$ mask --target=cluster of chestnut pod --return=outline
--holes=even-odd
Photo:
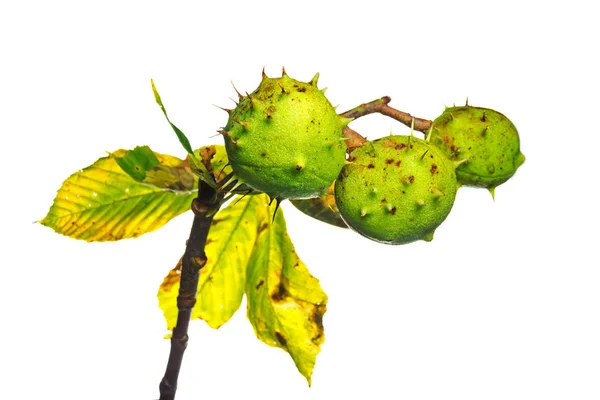
[[[420,240],[430,241],[436,229],[447,217],[453,205],[458,188],[463,185],[485,188],[493,194],[496,187],[511,178],[525,159],[521,151],[517,129],[507,117],[491,109],[470,106],[450,107],[432,122],[423,139],[411,135],[392,135],[369,141],[349,149],[343,131],[352,119],[337,114],[335,109],[317,86],[318,74],[308,82],[301,82],[290,77],[284,72],[280,78],[270,78],[265,75],[255,92],[241,96],[236,107],[229,111],[228,123],[220,132],[224,138],[228,159],[237,180],[256,192],[265,193],[278,201],[285,199],[296,200],[323,197],[328,191],[334,195],[335,203],[330,206],[351,229],[368,238],[385,244],[404,244]]]

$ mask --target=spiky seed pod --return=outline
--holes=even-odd
[[[335,185],[335,198],[340,213],[345,222],[355,231],[368,238],[385,244],[404,244],[419,240],[430,241],[436,228],[444,221],[453,206],[458,186],[455,173],[455,163],[451,162],[440,150],[423,140],[410,136],[389,136],[366,144],[350,153],[352,162],[344,167]]]
[[[263,78],[258,88],[245,96],[241,96],[237,107],[229,113],[229,120],[223,131],[225,142],[230,164],[237,177],[249,186],[274,198],[300,199],[317,197],[323,194],[336,178],[345,163],[346,146],[342,138],[342,129],[350,121],[338,115],[329,101],[317,87],[318,73],[308,84],[291,78],[285,72],[281,78],[269,78],[263,74]]]
[[[456,173],[459,181],[462,185],[488,188],[493,195],[494,188],[506,181],[514,175],[518,167],[523,164],[525,158],[520,149],[520,142],[517,130],[513,123],[501,113],[491,109],[469,106],[447,108],[438,118],[433,121],[430,139],[432,144],[440,148],[451,159],[457,161],[464,161],[457,169]]]

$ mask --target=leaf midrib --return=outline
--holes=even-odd
[[[96,210],[111,206],[118,203],[136,199],[140,197],[167,194],[171,194],[175,196],[189,196],[197,192],[199,190],[194,189],[188,193],[182,192],[179,193],[171,190],[166,189],[162,189],[148,184],[143,185],[151,188],[155,188],[157,189],[141,194],[133,195],[122,198],[106,203],[101,204],[78,211],[72,212],[54,217],[57,219],[68,217],[84,213],[88,211]],[[55,204],[53,207],[59,207],[64,209],[64,207]],[[68,202],[72,204],[77,204],[71,201],[70,201]]]
[[[228,247],[228,243],[231,243],[231,239],[235,233],[236,229],[240,224],[244,216],[249,209],[250,203],[254,199],[249,199],[249,201],[245,204],[244,208],[236,222],[233,229],[231,229],[227,237],[226,244],[219,252],[216,258],[211,274],[208,275],[206,280],[203,282],[201,287],[199,287],[198,292],[199,294],[204,288],[204,287],[209,280],[208,277],[212,276],[215,270],[215,268],[221,258],[221,256],[225,253],[225,249]],[[250,254],[247,262],[246,263],[246,267],[252,256],[253,250]],[[258,235],[257,235],[252,246],[253,249],[257,239]],[[231,206],[235,208],[235,205]],[[258,229],[258,223],[257,225],[257,231]],[[209,234],[210,236],[210,229]]]

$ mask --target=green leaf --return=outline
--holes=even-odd
[[[165,117],[176,134],[180,142],[184,148],[188,153],[193,154],[192,148],[188,139],[182,131],[171,122],[168,116],[165,108],[163,104],[160,96],[152,79],[151,81],[152,89],[157,103],[160,107]]]
[[[257,238],[260,225],[268,219],[267,210],[268,198],[264,195],[258,196],[247,196],[238,201],[234,200],[231,204],[218,212],[213,221],[209,233],[205,249],[208,261],[201,271],[196,304],[192,312],[192,319],[199,318],[206,321],[208,325],[216,329],[226,323],[239,308],[244,293],[247,267]],[[179,286],[181,262],[167,275],[160,287],[158,294],[159,305],[162,310],[167,321],[167,326],[170,331],[175,327],[178,312],[176,299],[179,291]]]
[[[261,225],[258,239],[249,265],[246,286],[246,293],[248,301],[248,317],[254,328],[257,337],[268,345],[280,347],[289,353],[301,374],[311,383],[311,377],[317,355],[324,340],[324,333],[322,319],[326,309],[327,297],[321,288],[318,280],[311,275],[296,253],[287,232],[283,212],[279,209],[272,224],[266,221]],[[274,204],[270,209],[270,214],[276,210]]]
[[[148,146],[139,146],[132,150],[126,151],[118,155],[114,153],[111,154],[124,172],[131,176],[134,180],[152,185],[162,189],[169,189],[175,191],[189,192],[197,188],[197,181],[192,172],[187,161],[168,155],[156,153],[152,152]]]
[[[120,167],[125,172],[137,181],[142,182],[146,177],[146,172],[151,170],[159,164],[159,160],[148,146],[138,146],[131,150],[126,152],[124,156],[120,157],[115,156],[115,160]]]
[[[126,163],[133,165],[133,159],[138,156],[127,157],[129,151],[119,150],[107,157],[101,158],[90,166],[72,175],[64,181],[47,215],[39,222],[61,234],[77,239],[89,241],[112,241],[136,237],[159,228],[176,216],[190,209],[192,200],[197,190],[193,189],[193,180],[184,184],[182,180],[175,182],[160,177],[165,171],[179,164],[181,174],[185,175],[183,161],[170,156],[154,153],[159,163],[147,172],[143,182],[139,182],[123,171],[116,159],[127,159]],[[162,184],[156,186],[148,181]],[[187,172],[188,179],[192,173]]]

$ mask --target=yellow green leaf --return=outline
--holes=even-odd
[[[89,241],[111,241],[136,237],[159,228],[176,216],[190,209],[196,190],[179,184],[180,190],[159,187],[143,182],[139,182],[123,171],[114,158],[127,155],[127,150],[118,150],[107,157],[101,158],[90,166],[73,174],[64,181],[48,213],[40,222],[61,234],[77,239]],[[174,157],[154,153],[161,164],[155,167],[161,166],[170,167],[178,162]],[[153,179],[153,170],[147,172],[144,181]],[[184,161],[178,160],[180,166]]]
[[[170,125],[176,134],[180,142],[184,148],[188,153],[193,154],[193,150],[192,149],[189,141],[185,134],[176,126],[171,122],[167,114],[166,109],[163,104],[162,100],[155,85],[153,80],[151,80],[151,84],[155,100],[163,112],[164,115]]]
[[[321,288],[318,280],[311,275],[296,253],[287,232],[283,212],[279,209],[272,224],[266,221],[262,224],[252,257],[249,263],[246,290],[248,305],[248,316],[258,338],[269,345],[282,348],[289,353],[300,373],[311,383],[311,377],[317,355],[324,340],[324,333],[322,319],[326,310],[327,296]],[[270,209],[270,214],[276,210],[274,204]]]
[[[231,204],[218,212],[211,225],[205,249],[208,261],[201,271],[196,304],[192,312],[192,319],[199,318],[207,322],[210,327],[217,328],[226,323],[239,308],[244,293],[247,267],[256,241],[261,224],[268,220],[267,209],[268,198],[264,195],[247,196],[238,201],[234,199]],[[159,305],[165,315],[168,329],[172,330],[175,326],[178,312],[176,299],[179,291],[181,260],[176,267],[167,275],[160,287],[158,295]]]
[[[280,208],[271,222],[276,205],[268,206],[268,196],[262,195],[247,196],[220,211],[211,225],[205,250],[208,258],[206,266],[201,270],[197,301],[191,317],[204,319],[210,326],[217,328],[229,320],[240,305],[244,291],[248,300],[248,316],[258,338],[269,345],[282,348],[289,353],[301,374],[310,382],[316,359],[324,339],[322,319],[326,309],[327,297],[321,288],[317,279],[312,276],[297,255],[287,233],[283,212]],[[172,330],[176,324],[181,262],[163,279],[157,298],[167,321],[168,329]]]

